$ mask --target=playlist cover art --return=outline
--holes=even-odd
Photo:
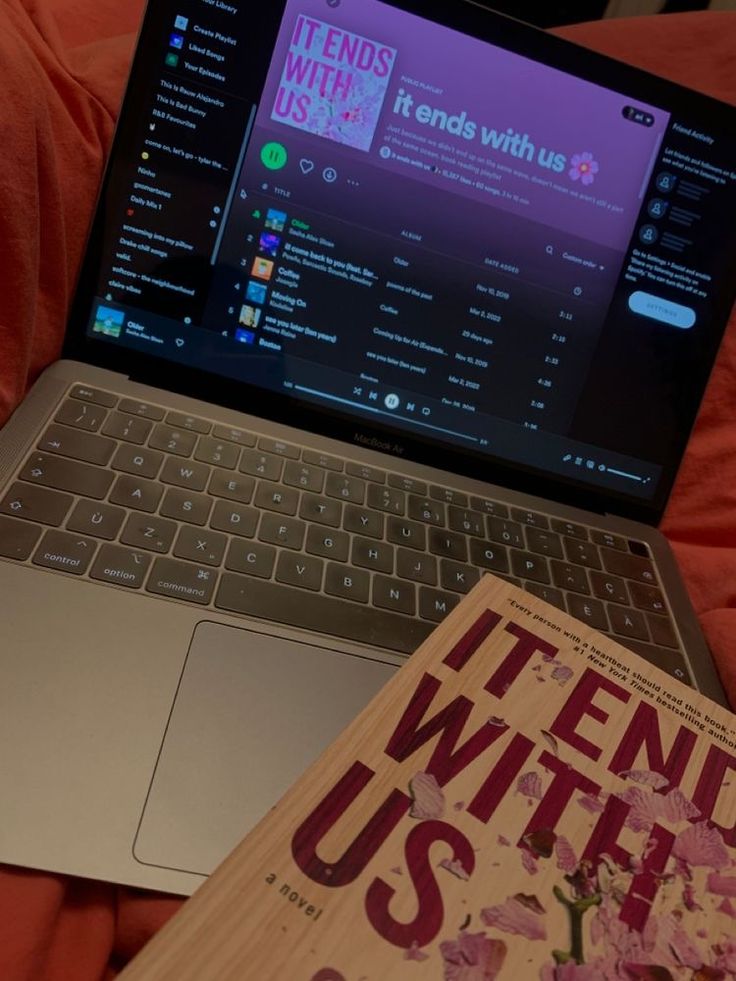
[[[367,38],[304,15],[300,15],[294,29],[271,116],[273,120],[322,137],[365,151],[370,149],[397,54],[395,49]]]

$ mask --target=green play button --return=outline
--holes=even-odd
[[[280,170],[285,166],[288,158],[287,150],[283,145],[277,142],[269,142],[261,149],[261,160],[264,166],[271,170]]]

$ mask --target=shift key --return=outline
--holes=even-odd
[[[59,457],[47,456],[43,454],[32,454],[19,476],[32,484],[41,485],[95,499],[103,499],[109,490],[115,475],[107,470]]]

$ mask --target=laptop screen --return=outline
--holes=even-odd
[[[720,106],[466,5],[453,3],[453,27],[416,14],[442,6],[369,0],[287,0],[257,11],[241,0],[161,0],[150,7],[102,199],[83,317],[89,347],[132,352],[158,367],[164,386],[170,369],[195,369],[241,396],[241,409],[270,406],[293,421],[340,427],[359,443],[419,457],[444,451],[454,466],[488,478],[515,471],[612,501],[662,505],[675,472],[731,304],[736,231],[720,219],[736,206],[736,146]]]

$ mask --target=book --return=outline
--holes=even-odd
[[[291,981],[491,981],[495,978],[588,981],[603,979],[716,981],[736,978],[736,717],[609,639],[508,583],[488,576],[482,580],[124,972],[125,981],[208,981],[284,979]]]

